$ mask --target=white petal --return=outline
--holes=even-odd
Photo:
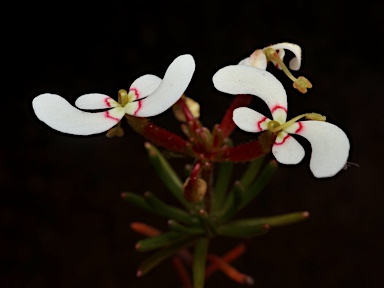
[[[140,77],[135,80],[130,87],[129,92],[134,91],[136,96],[136,99],[140,99],[145,97],[151,94],[158,88],[162,81],[162,79],[154,75],[148,74]]]
[[[341,170],[345,165],[349,156],[350,144],[347,135],[337,126],[327,122],[317,121],[303,121],[298,122],[301,126],[295,133],[304,137],[311,143],[312,149],[312,153],[310,163],[310,168],[315,177],[320,178],[333,176]]]
[[[246,65],[250,66],[250,57],[248,57],[244,59],[239,62],[238,65]]]
[[[299,142],[291,136],[285,132],[280,132],[277,137],[275,143],[272,148],[272,152],[275,157],[277,161],[283,164],[298,164],[303,158],[305,154],[305,150]]]
[[[299,70],[301,65],[301,47],[295,44],[284,42],[285,43],[281,43],[275,44],[265,48],[264,49],[268,48],[272,48],[276,50],[279,50],[279,55],[282,60],[284,56],[284,54],[280,54],[280,50],[285,49],[289,50],[295,54],[295,57],[290,60],[289,65],[290,69],[295,70]]]
[[[195,69],[195,63],[193,57],[190,55],[183,55],[176,58],[169,66],[159,87],[154,92],[144,99],[140,100],[140,108],[136,111],[135,116],[143,117],[154,116],[159,114],[170,108],[183,94],[190,82]]]
[[[109,96],[103,94],[93,93],[89,93],[91,94],[86,94],[79,97],[75,102],[75,104],[78,108],[83,109],[93,110],[94,109],[102,109],[115,107],[119,106],[119,104]]]
[[[258,112],[246,107],[241,107],[236,109],[233,112],[233,120],[238,127],[243,130],[249,132],[260,132],[267,129],[268,127],[268,122],[271,120]]]
[[[47,94],[42,94],[33,99],[32,104],[35,113],[38,118],[52,128],[61,132],[77,135],[88,135],[100,133],[106,131],[118,123],[124,115],[124,108],[119,107],[103,112],[92,113],[79,110],[71,105],[68,101],[58,95],[46,93]]]
[[[247,65],[255,67],[261,69],[266,70],[267,66],[267,60],[265,54],[264,54],[262,49],[256,49],[250,56],[250,57],[244,59],[237,65]]]
[[[241,94],[250,94],[258,96],[266,103],[273,114],[277,110],[287,111],[287,96],[283,85],[270,73],[266,71],[252,67],[243,65],[232,65],[223,68],[216,72],[213,78],[214,87],[220,91],[234,95]],[[280,121],[285,122],[286,118],[284,119],[280,119]]]

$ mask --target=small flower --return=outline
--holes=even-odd
[[[293,82],[293,87],[302,93],[306,93],[308,88],[312,88],[312,84],[306,77],[300,76],[297,78],[293,76],[286,66],[283,61],[285,54],[285,49],[290,51],[294,53],[295,57],[290,60],[289,65],[290,69],[296,71],[300,69],[301,63],[301,49],[298,45],[290,43],[285,42],[282,43],[271,45],[262,49],[258,49],[253,52],[250,57],[244,59],[237,65],[246,65],[255,67],[261,69],[266,70],[269,61],[273,63],[277,67],[285,73]]]
[[[82,95],[76,100],[75,104],[78,108],[91,110],[98,109],[110,109],[102,112],[88,112],[82,111],[74,107],[66,100],[58,95],[46,93],[38,96],[34,98],[32,103],[35,114],[42,121],[52,128],[61,132],[77,135],[88,135],[100,133],[106,131],[119,123],[122,118],[125,114],[141,117],[146,117],[158,115],[172,106],[183,94],[189,84],[195,69],[195,63],[192,55],[181,55],[174,60],[167,69],[163,79],[153,75],[148,74],[140,77],[133,82],[128,93],[124,90],[119,91],[119,101],[115,101],[111,97],[101,94],[94,93]]]
[[[285,43],[280,43],[268,46],[262,49],[258,49],[253,52],[250,56],[240,61],[239,65],[247,65],[255,67],[261,69],[266,70],[268,61],[271,61],[276,66],[280,69],[282,69],[276,61],[276,60],[268,58],[266,52],[271,48],[277,52],[280,59],[283,60],[285,55],[285,49],[290,51],[294,53],[295,57],[290,60],[289,64],[289,68],[296,71],[300,69],[301,63],[302,52],[300,46],[291,43],[283,42]]]
[[[302,136],[310,142],[312,147],[312,153],[310,163],[310,168],[315,177],[319,178],[332,176],[339,172],[346,164],[349,153],[350,146],[349,141],[345,133],[338,127],[330,123],[324,122],[325,119],[314,113],[303,114],[287,122],[287,99],[285,90],[281,83],[269,72],[248,66],[228,66],[221,69],[213,76],[213,82],[216,88],[220,91],[231,94],[249,94],[258,96],[267,103],[268,107],[272,114],[272,120],[256,111],[245,107],[241,107],[234,110],[233,119],[237,126],[243,130],[249,132],[259,132],[267,130],[278,135],[273,146],[272,151],[278,162],[285,164],[298,164],[303,158],[305,153],[303,147],[289,134],[294,134]],[[297,121],[304,117],[311,119],[316,119],[311,121]]]

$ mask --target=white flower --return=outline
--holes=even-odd
[[[350,144],[346,134],[338,127],[330,123],[319,121],[296,121],[300,118],[313,115],[313,113],[305,114],[286,122],[287,114],[287,98],[285,90],[281,83],[270,73],[250,66],[240,65],[234,65],[221,68],[213,77],[213,82],[215,87],[220,91],[231,94],[249,94],[256,95],[266,102],[271,113],[273,121],[267,117],[251,109],[244,107],[235,109],[233,115],[233,119],[237,126],[243,130],[250,132],[260,132],[265,130],[269,130],[277,134],[276,140],[272,148],[272,152],[278,162],[285,164],[298,164],[303,158],[305,153],[301,144],[289,134],[294,134],[302,136],[310,142],[312,149],[312,153],[310,163],[310,168],[315,177],[319,178],[332,176],[339,172],[345,166],[349,154]]]
[[[46,93],[38,96],[34,98],[32,103],[35,114],[42,121],[52,128],[61,132],[78,135],[88,135],[100,133],[106,131],[116,125],[122,118],[126,114],[141,117],[146,117],[158,115],[172,106],[183,94],[190,82],[195,69],[195,63],[192,55],[181,55],[171,63],[166,72],[163,79],[153,75],[148,74],[140,77],[133,82],[128,93],[123,90],[119,90],[119,103],[106,95],[96,93],[83,95],[76,100],[75,105],[81,109],[110,109],[102,112],[88,112],[82,111],[74,107],[66,100],[58,95]]]
[[[283,42],[285,43],[280,43],[268,46],[262,49],[258,49],[253,52],[250,56],[240,61],[239,65],[247,65],[255,67],[261,69],[266,70],[268,60],[264,52],[269,48],[271,48],[277,51],[279,56],[282,61],[285,55],[285,49],[290,51],[294,53],[295,57],[290,60],[289,64],[289,68],[296,71],[300,69],[301,63],[301,54],[302,54],[300,46],[291,43]],[[281,69],[282,69],[272,58],[271,60],[274,64]]]

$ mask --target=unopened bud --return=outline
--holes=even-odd
[[[188,177],[183,186],[184,188],[184,194],[188,201],[189,201],[193,203],[199,203],[204,197],[207,190],[207,185],[206,181],[200,178],[197,178],[195,182],[194,180],[193,183],[189,183],[190,181],[190,177],[189,179]]]
[[[200,107],[199,103],[188,97],[184,96],[185,103],[189,109],[194,118],[199,118],[200,114]],[[176,119],[180,121],[181,122],[186,122],[186,119],[184,114],[180,106],[178,105],[173,105],[172,107],[174,115],[175,115]]]

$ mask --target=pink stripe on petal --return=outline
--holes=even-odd
[[[240,94],[250,94],[258,97],[265,101],[271,111],[275,106],[287,107],[287,96],[284,87],[278,79],[269,72],[246,65],[233,65],[231,66],[227,66],[216,72],[212,79],[215,87],[219,91],[235,95]]]
[[[260,131],[266,130],[262,128],[261,125],[264,121],[269,120],[265,115],[261,120],[257,122],[257,126]]]
[[[303,128],[303,126],[302,122],[297,122],[298,126],[299,126],[294,133],[296,134],[300,134],[298,133],[302,132]]]
[[[139,99],[140,97],[140,96],[139,92],[137,88],[130,88],[129,91],[130,93],[132,91],[135,95],[135,99]]]
[[[233,118],[232,118],[235,124],[241,129],[248,132],[252,132],[256,133],[261,131],[266,130],[266,127],[262,127],[263,125],[266,121],[270,121],[270,119],[256,111],[247,107],[239,107],[241,108],[236,108],[233,112]]]
[[[146,74],[136,79],[131,85],[129,89],[129,91],[133,91],[136,96],[135,100],[140,99],[145,97],[153,93],[160,85],[162,81],[162,79],[154,75],[148,74]]]
[[[276,105],[271,108],[271,112],[273,113],[277,110],[280,109],[284,110],[287,114],[287,108],[280,105]]]
[[[112,116],[110,112],[109,111],[105,111],[104,114],[106,118],[113,120],[117,122],[118,122],[122,119],[120,118],[119,118]]]
[[[140,100],[135,102],[139,103],[138,104],[138,106],[136,110],[133,115],[136,116],[138,112],[139,112],[142,107],[142,100]]]
[[[104,99],[105,104],[107,107],[111,107],[111,106],[109,102],[110,97],[109,99],[109,97]]]
[[[119,104],[118,103],[110,97],[106,95],[102,94],[94,93],[90,93],[92,94],[86,94],[79,97],[75,102],[75,106],[76,106],[81,109],[95,110],[96,109],[103,109],[108,108],[115,107]]]
[[[286,135],[281,139],[276,138],[276,140],[274,144],[275,145],[283,145],[289,137],[292,137],[288,134]]]

